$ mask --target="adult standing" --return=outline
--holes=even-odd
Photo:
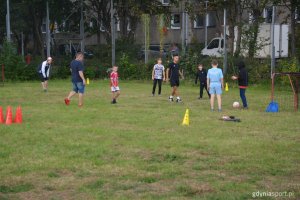
[[[48,90],[48,83],[50,72],[51,65],[53,60],[52,59],[51,57],[48,57],[46,61],[44,61],[39,65],[38,70],[38,71],[41,81],[42,88],[44,92],[47,92]]]
[[[85,90],[86,80],[85,82],[84,71],[83,61],[84,59],[84,55],[82,52],[78,52],[76,55],[76,56],[75,60],[72,61],[70,65],[72,77],[72,81],[73,89],[69,94],[67,98],[65,98],[65,104],[68,105],[70,104],[70,101],[73,96],[78,93],[79,97],[79,101],[78,106],[81,107],[83,106],[83,98]]]
[[[243,109],[248,109],[248,105],[245,93],[248,86],[248,73],[246,69],[244,61],[240,61],[237,65],[239,69],[239,74],[237,75],[231,76],[232,80],[238,80],[238,82],[240,93],[240,97],[243,103]]]
[[[175,44],[177,43],[173,43],[171,48],[170,51],[172,59],[175,55],[179,55],[179,49],[177,45]]]

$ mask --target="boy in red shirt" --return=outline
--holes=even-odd
[[[115,104],[117,103],[116,99],[119,97],[120,93],[120,89],[118,83],[118,68],[117,66],[113,66],[112,71],[110,75],[110,79],[112,95],[112,102],[110,103]]]

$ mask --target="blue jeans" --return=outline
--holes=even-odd
[[[248,107],[247,100],[245,95],[246,89],[240,88],[240,96],[243,103],[243,107],[245,108]]]

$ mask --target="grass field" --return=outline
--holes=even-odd
[[[118,105],[110,105],[110,94],[107,81],[92,82],[87,88],[84,108],[78,108],[76,97],[68,108],[62,101],[70,89],[70,82],[66,81],[51,81],[49,93],[42,93],[39,82],[17,83],[10,83],[0,88],[0,106],[5,107],[11,105],[15,110],[18,105],[22,105],[24,123],[20,125],[5,126],[0,124],[0,199],[47,199],[51,200],[72,199],[222,199],[229,200],[254,199],[256,192],[274,192],[272,197],[259,197],[255,199],[300,199],[300,114],[293,112],[282,112],[275,114],[265,113],[264,110],[269,102],[269,90],[256,86],[249,89],[247,94],[250,105],[249,111],[231,109],[232,102],[239,99],[237,88],[232,88],[223,95],[223,113],[210,112],[208,99],[198,100],[198,88],[188,84],[180,87],[184,104],[168,103],[169,86],[164,85],[162,97],[150,97],[151,84],[147,82],[121,82],[122,93]],[[241,119],[242,123],[223,122],[217,119],[226,114],[235,115]],[[190,127],[181,126],[186,107],[190,109]],[[273,197],[286,194],[277,192],[285,192],[290,196]]]

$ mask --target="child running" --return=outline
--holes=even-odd
[[[211,111],[214,111],[214,101],[215,95],[217,96],[218,104],[218,111],[221,112],[222,110],[222,106],[221,99],[222,89],[224,89],[223,75],[222,70],[218,68],[218,62],[215,60],[213,60],[212,63],[212,68],[208,70],[207,79],[207,83],[210,95],[211,95],[210,101],[211,107]]]
[[[158,83],[159,90],[158,93],[159,97],[161,95],[161,91],[162,81],[165,81],[165,69],[163,65],[162,64],[162,59],[160,58],[157,59],[157,64],[155,65],[154,66],[152,73],[153,87],[152,91],[152,95],[155,96],[155,92],[157,84]]]
[[[118,83],[119,85],[118,78],[118,68],[117,66],[113,66],[112,71],[110,75],[111,90],[112,94],[112,102],[110,103],[115,104],[117,103],[117,101],[116,101],[120,94],[120,89]]]
[[[171,81],[170,82],[171,88],[172,86],[172,91],[170,97],[169,96],[169,101],[172,102],[174,101],[174,96],[176,96],[176,101],[177,103],[182,102],[182,101],[179,95],[178,88],[180,84],[179,80],[179,76],[181,76],[182,79],[184,79],[183,75],[180,70],[179,61],[179,57],[176,53],[174,56],[173,54],[173,63],[172,61],[169,65],[169,67],[167,70],[167,80]]]

